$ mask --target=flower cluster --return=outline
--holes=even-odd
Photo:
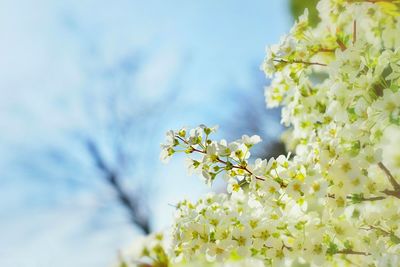
[[[263,266],[400,266],[400,140],[400,6],[397,1],[369,0],[321,0],[318,5],[321,21],[315,28],[309,25],[307,12],[296,22],[289,34],[283,37],[280,43],[269,48],[262,69],[273,80],[265,92],[268,107],[282,106],[282,123],[289,128],[283,137],[291,153],[270,159],[250,159],[250,149],[262,140],[257,136],[245,136],[233,142],[212,140],[212,134],[217,130],[203,125],[192,130],[183,129],[168,132],[167,141],[162,147],[161,159],[167,160],[177,152],[187,152],[189,170],[200,174],[209,186],[219,175],[227,182],[227,192],[223,194],[211,194],[194,203],[183,201],[178,205],[169,255],[172,264],[189,263],[200,258],[205,262],[224,263],[240,259],[255,260]]]
[[[201,173],[209,186],[219,173],[225,172],[226,177],[230,177],[237,178],[241,180],[246,179],[250,180],[252,173],[248,168],[248,163],[247,161],[250,156],[250,148],[261,141],[260,136],[250,136],[244,135],[241,139],[228,143],[225,139],[218,142],[210,140],[210,135],[216,131],[217,127],[208,128],[202,125],[187,132],[184,128],[176,132],[172,131],[168,132],[167,137],[168,142],[162,146],[161,159],[166,162],[174,153],[183,151],[188,154],[195,153],[197,157],[188,159],[188,166],[191,173],[196,172]]]
[[[133,266],[140,267],[146,267],[150,266],[165,267],[169,265],[169,258],[165,250],[167,246],[168,241],[162,233],[155,233],[141,240],[137,240],[134,246],[124,251],[119,253],[119,262],[114,267],[129,267]]]

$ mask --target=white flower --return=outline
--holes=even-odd
[[[235,248],[238,255],[244,258],[250,256],[250,249],[252,242],[252,237],[251,239],[252,234],[251,230],[246,227],[242,229],[236,228],[232,231],[232,237],[235,242],[236,240]]]
[[[254,135],[250,137],[247,135],[243,135],[242,138],[242,142],[249,147],[250,147],[261,142],[262,141],[260,137],[261,136],[255,135]]]

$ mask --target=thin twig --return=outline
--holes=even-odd
[[[321,48],[316,52],[332,53],[335,52],[335,49]]]
[[[366,0],[366,2],[374,3],[385,2],[389,2],[389,3],[394,1],[390,0]]]
[[[316,62],[307,62],[300,60],[293,60],[289,61],[281,59],[274,59],[273,61],[280,63],[286,63],[291,64],[295,63],[299,64],[312,65],[327,66],[327,64],[320,63]]]
[[[338,251],[337,250],[336,254],[340,254],[353,255],[358,255],[367,256],[371,255],[370,253],[366,252],[353,251],[352,249],[346,249]]]
[[[371,197],[363,198],[365,197],[361,198],[361,201],[377,201],[386,199],[386,197],[382,196],[377,196],[375,197]]]
[[[387,189],[383,191],[381,191],[387,195],[392,196],[393,196],[400,199],[400,185],[387,167],[381,162],[379,162],[378,165],[384,172],[386,175],[394,190],[389,190]]]
[[[342,52],[343,51],[344,51],[348,48],[346,46],[341,40],[337,39],[336,41],[339,46]]]
[[[379,161],[378,166],[384,171],[393,187],[396,191],[400,191],[400,184],[399,184],[391,173],[389,169],[381,162],[380,163]]]
[[[384,196],[375,196],[371,197],[361,197],[356,200],[358,200],[362,202],[367,201],[377,201],[386,199],[386,197]],[[334,194],[327,194],[326,197],[334,199],[336,198]],[[354,198],[351,196],[346,196],[346,199],[350,200]]]
[[[348,3],[357,3],[364,2],[373,3],[386,2],[390,3],[394,1],[391,0],[347,0]]]

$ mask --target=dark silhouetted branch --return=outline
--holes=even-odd
[[[139,201],[129,197],[129,195],[123,188],[118,177],[118,174],[109,167],[107,165],[100,153],[100,152],[96,144],[91,140],[86,140],[86,147],[89,153],[93,159],[95,164],[98,169],[104,173],[104,177],[109,184],[115,191],[120,202],[126,209],[129,213],[132,222],[146,234],[149,234],[151,230],[148,216],[140,215],[140,205]]]

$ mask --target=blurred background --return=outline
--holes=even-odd
[[[72,267],[108,266],[116,259],[118,250],[131,245],[139,237],[150,232],[166,229],[171,223],[174,210],[173,205],[184,198],[195,199],[209,190],[198,177],[188,177],[183,158],[174,159],[166,166],[159,162],[160,143],[164,141],[165,131],[183,126],[195,127],[199,124],[220,125],[218,137],[233,140],[244,134],[259,134],[264,140],[263,146],[256,151],[259,156],[269,156],[281,153],[283,148],[279,141],[279,110],[265,110],[264,89],[268,82],[259,68],[265,54],[265,46],[279,42],[280,37],[290,29],[294,17],[302,13],[305,3],[312,6],[317,1],[259,0],[245,2],[237,0],[202,1],[122,0],[109,1],[47,0],[28,1],[0,0],[0,91],[0,266],[5,267]]]

